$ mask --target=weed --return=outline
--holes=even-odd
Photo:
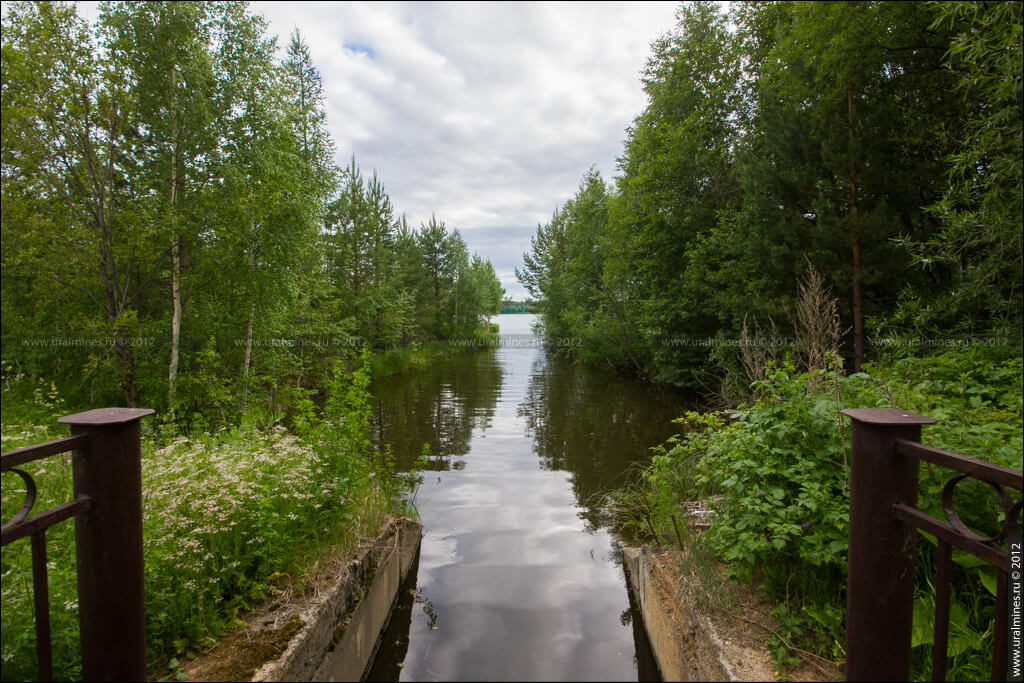
[[[365,358],[351,374],[339,366],[329,384],[326,408],[318,417],[305,405],[300,437],[276,423],[263,430],[254,423],[213,432],[199,430],[174,436],[158,429],[143,441],[144,544],[148,657],[150,663],[173,662],[237,624],[239,614],[279,589],[280,578],[287,573],[308,582],[324,549],[352,544],[359,535],[375,531],[385,517],[401,509],[403,496],[411,481],[395,474],[390,452],[376,453],[369,442],[368,371]],[[3,548],[3,680],[27,680],[35,677],[30,551],[26,540]],[[55,673],[57,679],[80,679],[73,524],[53,526],[47,533]],[[5,376],[2,435],[5,450],[67,435],[52,419],[66,411],[51,398],[48,387],[19,388],[19,379]],[[26,465],[39,486],[36,513],[70,499],[70,473],[67,461],[55,456]],[[2,501],[3,518],[10,519],[23,502],[24,488],[20,480],[5,473]],[[24,421],[25,416],[49,420],[39,425]],[[168,678],[173,680],[181,670],[170,664]]]
[[[687,414],[682,420],[690,429],[657,449],[645,477],[650,486],[647,498],[655,533],[672,534],[672,516],[683,517],[691,500],[709,500],[714,513],[707,533],[688,543],[705,548],[728,563],[730,575],[762,587],[777,603],[774,615],[780,625],[774,649],[784,665],[798,649],[837,660],[843,657],[849,495],[845,470],[846,444],[839,411],[846,407],[898,407],[939,419],[922,434],[931,445],[1017,468],[1024,445],[1020,387],[1021,359],[998,360],[973,352],[949,352],[925,358],[901,358],[843,378],[834,367],[800,372],[790,363],[768,366],[764,379],[756,383],[757,399],[731,424],[718,414]],[[957,553],[954,558],[954,578],[957,594],[951,641],[949,679],[968,679],[987,669],[994,599],[992,570],[975,558]],[[993,534],[1001,520],[998,501],[982,484],[973,488],[965,481],[957,491],[958,514],[980,532]],[[922,465],[919,506],[941,519],[941,489],[954,473]],[[935,592],[924,578],[934,572],[933,551],[925,536],[918,565],[918,614],[923,619]],[[928,639],[919,636],[914,647],[914,677],[930,669]]]

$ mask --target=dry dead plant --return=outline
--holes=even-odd
[[[847,483],[849,470],[844,434],[845,424],[840,412],[841,404],[840,378],[842,362],[838,341],[845,332],[842,327],[836,299],[820,274],[807,259],[807,272],[805,278],[799,282],[799,294],[795,314],[795,351],[799,365],[810,375],[808,386],[813,392],[817,393],[826,374],[831,382],[836,408],[835,418],[840,434],[843,452],[844,469]],[[830,372],[816,374],[816,370],[829,370]]]
[[[795,335],[794,359],[799,367],[812,375],[812,386],[817,387],[817,379],[814,375],[814,371],[829,368],[831,357],[838,357],[839,340],[843,332],[838,307],[838,300],[832,294],[824,279],[808,260],[806,275],[798,284],[798,296],[795,313],[794,327]]]
[[[765,332],[755,320],[752,329],[745,314],[738,347],[739,367],[731,363],[721,362],[726,374],[711,396],[712,404],[716,410],[724,410],[750,400],[755,392],[752,388],[753,383],[766,380],[766,370],[769,365],[778,366],[781,360],[780,352],[786,340],[781,337],[773,319],[769,318],[770,329]]]
[[[782,340],[774,320],[769,317],[770,333],[763,332],[758,324],[754,323],[753,335],[747,325],[747,315],[744,319],[740,342],[740,359],[748,380],[748,384],[766,379],[765,371],[769,363],[779,365],[779,350],[782,346]]]

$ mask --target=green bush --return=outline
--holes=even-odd
[[[788,639],[818,653],[838,659],[843,658],[846,561],[848,522],[848,422],[838,412],[847,407],[896,407],[938,418],[939,423],[924,428],[924,443],[1019,469],[1022,448],[1021,358],[994,359],[977,352],[960,351],[922,358],[902,358],[885,365],[867,366],[864,372],[842,377],[834,359],[831,369],[798,374],[791,364],[769,368],[765,380],[755,385],[757,400],[742,408],[739,419],[729,425],[720,415],[687,414],[682,420],[691,430],[658,449],[645,476],[654,493],[661,529],[668,530],[669,515],[685,515],[683,502],[701,499],[709,501],[716,514],[703,540],[727,563],[733,576],[762,586],[778,603],[775,613]],[[953,677],[981,668],[976,660],[990,657],[994,574],[984,563],[956,554],[957,613],[968,615],[957,626],[961,633],[958,666],[950,670]],[[973,488],[964,481],[957,493],[960,517],[980,531],[993,532],[1002,518],[996,499],[980,484]],[[941,518],[940,491],[953,472],[925,465],[921,466],[920,508]],[[933,548],[926,537],[919,545],[918,613],[924,616],[929,594],[928,576],[933,576]],[[929,665],[924,639],[915,647],[916,672]],[[788,647],[775,643],[780,660],[789,657]]]

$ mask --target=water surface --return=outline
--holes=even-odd
[[[375,437],[379,443],[390,444],[401,467],[408,467],[429,443],[427,470],[414,500],[425,528],[418,568],[370,679],[431,680],[635,680],[651,676],[641,645],[639,662],[623,571],[600,505],[600,493],[623,483],[631,464],[649,461],[649,448],[676,432],[671,420],[692,404],[679,394],[549,357],[528,334],[535,315],[498,315],[504,343],[493,350],[458,355],[416,372],[383,379],[373,384]]]

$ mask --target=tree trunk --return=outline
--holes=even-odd
[[[128,344],[124,330],[119,324],[122,314],[127,307],[124,298],[127,294],[128,282],[131,276],[130,267],[125,271],[125,294],[120,291],[114,251],[114,240],[106,215],[107,183],[111,182],[112,174],[109,170],[105,178],[101,176],[99,170],[94,162],[95,155],[91,141],[87,136],[82,139],[82,147],[87,150],[85,157],[85,167],[95,199],[94,219],[99,239],[99,251],[100,269],[103,278],[107,321],[115,344],[114,350],[120,362],[122,387],[126,407],[136,407],[138,400],[134,351]],[[114,156],[114,141],[117,133],[112,126],[108,129],[108,156],[112,165]]]
[[[179,362],[181,321],[182,315],[181,286],[182,265],[180,236],[178,230],[176,207],[180,192],[180,187],[183,183],[179,178],[179,173],[184,177],[184,168],[179,169],[180,143],[183,130],[181,122],[178,118],[179,113],[172,108],[169,115],[177,122],[173,129],[173,141],[171,146],[170,191],[169,197],[171,229],[171,278],[172,312],[171,349],[169,368],[168,401],[168,411],[170,418],[174,418],[176,391],[176,384]],[[172,93],[176,87],[177,77],[177,65],[172,64],[169,75],[169,88]]]
[[[139,398],[135,373],[135,364],[134,353],[132,349],[128,348],[122,360],[122,364],[127,374],[125,378],[124,391],[126,407],[132,408],[137,407]]]
[[[138,402],[138,391],[136,383],[136,373],[134,352],[127,342],[124,329],[118,324],[125,307],[119,296],[116,265],[114,260],[113,241],[105,217],[105,212],[101,202],[97,212],[101,237],[100,258],[104,281],[107,320],[115,343],[114,350],[120,362],[122,377],[122,388],[126,406],[132,408],[136,407]]]
[[[172,296],[172,313],[171,350],[169,368],[168,408],[173,416],[176,391],[176,381],[178,370],[181,321],[182,311],[180,289],[181,269],[180,246],[176,232],[172,236],[171,258],[172,262],[172,280],[171,284]]]
[[[243,381],[242,412],[244,414],[247,407],[247,398],[251,357],[251,352],[253,341],[253,327],[255,308],[255,301],[250,306],[250,313],[248,322],[244,363]]]
[[[853,242],[853,266],[854,270],[853,289],[854,337],[855,352],[854,357],[854,372],[860,372],[865,356],[863,302],[863,288],[861,242],[858,235]]]
[[[848,108],[848,119],[847,124],[850,140],[850,152],[851,157],[849,173],[850,205],[853,218],[853,291],[854,345],[854,372],[860,372],[865,357],[863,299],[863,269],[859,219],[858,171],[853,154],[855,140],[853,118],[853,95],[852,88],[847,88]]]
[[[181,282],[181,261],[180,244],[175,213],[178,181],[177,174],[177,149],[172,151],[171,167],[170,216],[172,225],[171,262],[172,323],[171,338],[171,348],[169,368],[168,403],[168,411],[173,419],[176,393],[176,381],[179,363],[179,351],[182,310],[180,286]]]
[[[360,270],[359,266],[360,262],[359,247],[358,221],[353,219],[353,260],[353,305],[355,320],[355,335],[359,338],[361,329],[360,302],[359,298],[360,294]]]
[[[247,405],[247,398],[252,345],[253,343],[253,329],[255,310],[255,302],[256,298],[255,287],[255,275],[256,257],[254,241],[254,236],[255,224],[254,217],[250,216],[250,273],[253,299],[250,306],[250,312],[248,320],[244,362],[243,381],[242,412],[244,415]]]
[[[354,296],[357,300],[360,293],[360,271],[359,264],[360,260],[359,251],[359,237],[356,231],[358,229],[354,225],[353,232],[353,290]]]

